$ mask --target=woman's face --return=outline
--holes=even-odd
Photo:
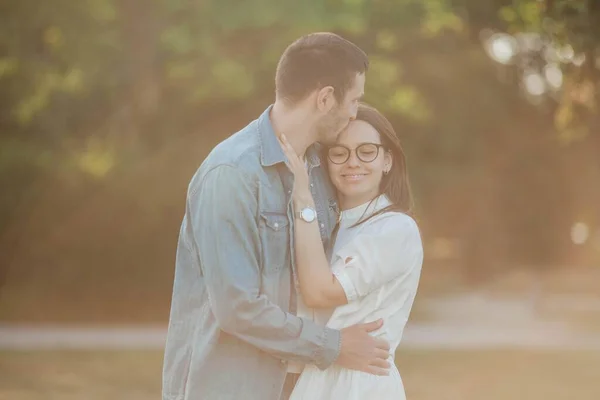
[[[380,194],[380,185],[384,172],[391,168],[392,158],[388,151],[381,147],[381,139],[379,133],[367,122],[360,120],[351,121],[348,126],[339,136],[335,145],[328,149],[328,163],[330,178],[337,190],[342,209],[349,209],[370,201]]]

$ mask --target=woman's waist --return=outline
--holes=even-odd
[[[331,328],[340,330],[344,328],[359,324],[369,323],[381,319],[383,323],[382,327],[377,330],[370,332],[370,335],[383,338],[392,344],[396,346],[400,343],[404,329],[409,318],[403,314],[391,314],[384,312],[379,312],[375,311],[368,313],[361,313],[359,312],[338,317],[333,316],[326,325]]]
[[[313,365],[306,365],[302,372],[303,380],[312,379],[316,379],[320,381],[333,382],[339,382],[358,384],[362,387],[365,385],[359,382],[371,381],[371,383],[379,385],[391,384],[395,385],[402,384],[401,376],[392,356],[388,360],[390,364],[389,374],[384,376],[376,375],[370,373],[344,368],[335,364],[324,370],[322,370]]]

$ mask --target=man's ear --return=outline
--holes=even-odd
[[[336,100],[334,94],[334,88],[331,86],[325,86],[318,91],[316,101],[317,99],[317,109],[323,113],[327,113],[336,106]]]

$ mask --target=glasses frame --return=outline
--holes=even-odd
[[[351,156],[352,152],[354,152],[358,160],[364,163],[370,163],[374,161],[378,158],[379,154],[380,148],[384,148],[385,150],[385,145],[378,143],[363,143],[353,149],[343,145],[335,145],[327,147],[327,156],[328,160],[337,165],[341,165],[347,162]],[[372,146],[376,146],[376,154],[373,159],[368,161],[364,160],[359,156],[358,149],[362,147],[367,145]],[[344,161],[340,162],[336,162],[331,159],[329,152],[332,148],[341,148],[347,149],[347,156]]]

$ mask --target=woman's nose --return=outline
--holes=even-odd
[[[349,166],[353,167],[357,167],[360,166],[360,161],[356,155],[356,151],[352,151],[347,162]]]

